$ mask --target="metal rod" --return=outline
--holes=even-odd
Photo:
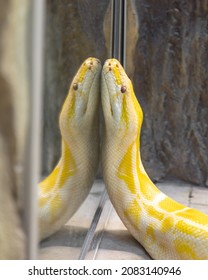
[[[124,0],[122,1],[121,14],[120,20],[121,30],[121,49],[122,57],[121,61],[124,68],[125,70],[126,64],[126,29],[127,13],[127,4],[126,0]]]
[[[33,0],[32,3],[31,32],[30,51],[29,49],[30,60],[29,71],[30,69],[29,108],[28,112],[29,118],[27,136],[26,159],[25,174],[25,207],[24,224],[26,236],[26,259],[37,259],[38,241],[37,205],[38,200],[37,193],[37,186],[40,176],[41,162],[40,158],[41,152],[42,108],[42,88],[43,66],[43,53],[44,31],[45,9],[45,0]]]
[[[111,47],[111,56],[119,60],[121,64],[125,67],[126,55],[126,15],[127,5],[126,0],[112,0],[112,18]]]
[[[78,259],[79,260],[84,260],[88,252],[91,247],[93,240],[95,232],[96,229],[101,215],[106,201],[108,196],[106,190],[104,190],[101,197],[99,204],[94,215],[93,219],[89,228],[83,244],[80,255]]]

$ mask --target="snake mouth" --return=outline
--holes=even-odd
[[[140,126],[142,122],[143,118],[143,114],[140,106],[135,95],[132,83],[125,71],[117,59],[108,59],[104,64],[102,72],[102,103],[104,118],[106,122],[112,123],[111,119],[113,118],[114,128],[124,129],[128,128],[133,130],[133,124]]]
[[[73,81],[73,88],[74,90],[83,94],[88,94],[93,83],[97,73],[100,72],[101,66],[101,65],[100,61],[96,58],[90,57],[84,61],[76,75]]]
[[[97,100],[99,94],[98,89],[99,75],[101,71],[101,65],[100,61],[96,58],[90,57],[84,61],[79,69],[72,82],[70,89],[71,101],[70,101],[74,112],[74,116],[77,117],[83,116],[87,110],[87,108],[91,106],[92,108],[92,114],[94,111],[92,107],[96,105],[91,104],[91,99],[93,99]]]
[[[123,68],[117,59],[108,59],[104,64],[102,72],[102,99],[104,110],[104,114],[109,115],[107,116],[111,115],[117,123],[120,123],[124,114],[126,111],[126,104],[128,97],[129,80]]]
[[[65,127],[69,127],[69,125],[75,127],[81,127],[81,123],[83,126],[88,121],[95,119],[95,116],[98,109],[99,95],[100,88],[99,85],[99,79],[101,71],[101,64],[99,60],[95,58],[90,57],[83,62],[76,74],[72,82],[67,96],[62,108],[61,113],[59,118],[60,128],[65,132]]]

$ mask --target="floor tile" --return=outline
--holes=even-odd
[[[130,234],[119,218],[112,205],[108,197],[105,198],[100,217],[94,226],[92,223],[100,206],[100,200],[103,195],[105,187],[101,180],[96,180],[90,193],[84,203],[72,218],[61,229],[61,230],[40,244],[39,255],[40,259],[78,259],[81,253],[83,253],[83,245],[89,240],[85,238],[90,237],[90,243],[84,256],[84,259],[104,260],[105,259],[111,260],[112,259],[120,260],[131,259],[151,259],[150,257],[143,248]],[[185,205],[188,205],[201,211],[208,214],[208,189],[192,185],[178,180],[174,181],[169,180],[155,184],[159,189],[175,200]],[[95,227],[92,233],[89,231],[90,225]]]
[[[180,203],[187,205],[189,204],[189,197],[192,187],[192,185],[185,183],[181,181],[177,180],[178,181],[166,181],[161,183],[157,183],[156,186],[163,192],[171,198],[175,200]]]
[[[79,255],[80,255],[82,246],[86,236],[95,212],[99,203],[101,194],[104,188],[104,184],[100,180],[96,180],[96,182],[94,183],[90,193],[84,202],[81,206],[73,216],[58,232],[42,242],[41,241],[39,252],[39,259],[78,259]]]
[[[191,203],[190,206],[191,207],[196,209],[208,215],[208,205],[204,205],[200,204]]]
[[[149,255],[145,251],[142,247],[131,235],[121,221],[111,204],[109,200],[106,202],[107,206],[106,208],[111,209],[110,214],[104,228],[101,232],[97,232],[98,235],[100,235],[99,245],[96,251],[96,254],[94,254],[93,259],[101,260],[108,259],[115,259],[119,260],[130,259],[150,259]],[[90,259],[90,253],[87,258]],[[92,258],[92,253],[91,256]]]
[[[195,187],[192,192],[191,197],[191,203],[197,204],[208,205],[208,188],[196,187]]]

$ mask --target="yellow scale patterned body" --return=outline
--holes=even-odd
[[[113,205],[124,224],[131,233],[144,247],[153,259],[208,259],[208,216],[194,209],[189,208],[178,203],[167,196],[159,190],[157,188],[150,179],[144,169],[140,156],[140,131],[143,118],[143,114],[140,106],[135,96],[132,84],[119,62],[115,59],[109,59],[104,63],[102,74],[101,98],[104,117],[104,134],[102,150],[102,163],[104,180],[111,200]]]
[[[60,161],[48,177],[39,183],[39,222],[40,240],[49,236],[55,232],[74,214],[86,197],[92,185],[97,170],[99,157],[99,113],[100,91],[100,81],[101,63],[95,58],[88,58],[80,67],[71,84],[68,94],[61,111],[59,122],[62,139],[62,149]]]

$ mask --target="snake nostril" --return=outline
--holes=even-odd
[[[92,67],[90,66],[88,68],[90,71]]]
[[[90,65],[93,65],[93,62],[91,60]]]
[[[125,93],[126,91],[126,87],[125,86],[121,86],[121,93]]]
[[[111,69],[113,68],[109,67],[109,71],[113,70]]]
[[[73,88],[75,91],[78,90],[78,85],[79,84],[75,83],[73,84]]]

